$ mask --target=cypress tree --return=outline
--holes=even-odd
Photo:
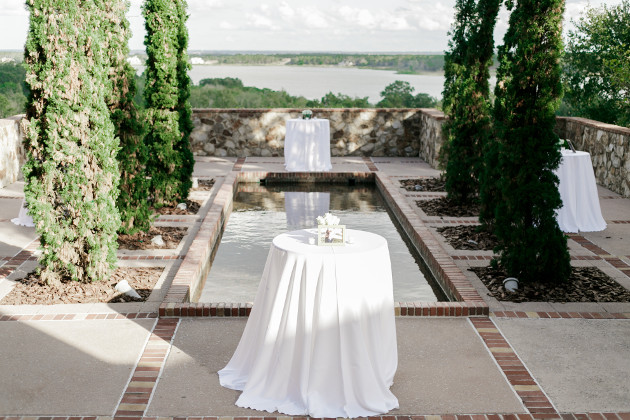
[[[499,178],[496,186],[500,194],[496,209],[495,233],[501,243],[499,262],[509,275],[514,276],[525,282],[537,280],[546,282],[566,281],[571,271],[566,237],[559,228],[554,213],[562,204],[557,187],[558,179],[554,172],[561,160],[557,136],[554,132],[555,114],[562,93],[560,60],[562,44],[561,31],[563,0],[518,0],[512,8],[508,30],[499,53],[500,64],[494,111],[495,124],[498,137],[497,148]]]
[[[444,109],[449,118],[444,125],[444,130],[447,140],[442,151],[442,159],[446,161],[446,188],[449,198],[460,203],[469,202],[477,197],[479,190],[479,180],[482,169],[482,149],[487,142],[491,132],[489,89],[489,67],[491,63],[494,49],[493,32],[501,0],[456,0],[456,16],[449,43],[449,50],[445,55],[445,82],[443,96]]]
[[[128,9],[128,3],[123,0],[111,0],[106,2],[107,12],[107,18],[103,25],[107,39],[106,44],[110,61],[110,71],[109,76],[111,87],[107,100],[117,135],[120,140],[120,149],[117,155],[120,171],[120,179],[119,194],[116,204],[121,216],[121,222],[120,233],[132,234],[140,230],[149,231],[151,220],[151,214],[148,201],[149,189],[149,183],[145,175],[145,166],[148,158],[147,149],[144,143],[144,127],[139,113],[134,102],[136,92],[135,71],[126,60],[129,52],[128,43],[131,34],[125,14]]]
[[[187,66],[180,62],[186,57],[187,36],[181,36],[185,29],[185,22],[182,22],[182,13],[185,17],[185,5],[178,0],[173,1],[161,0],[147,0],[143,6],[143,12],[147,34],[145,40],[147,52],[146,84],[144,93],[146,104],[147,135],[145,139],[149,152],[147,171],[151,178],[151,190],[155,207],[173,205],[186,199],[191,185],[192,159],[189,144],[189,135],[182,131],[182,127],[188,127],[185,119],[191,117],[188,103],[189,89],[180,94],[180,85],[186,76]]]
[[[104,43],[103,32],[99,28],[104,15],[103,3],[92,0],[27,0],[27,6],[30,12],[29,31],[25,47],[26,81],[30,89],[25,126],[25,147],[28,159],[24,167],[26,201],[40,237],[41,255],[39,259],[41,279],[51,284],[70,279],[80,281],[106,280],[111,275],[116,263],[116,232],[121,222],[115,204],[118,189],[119,173],[116,157],[118,142],[105,100],[108,72],[107,51],[102,47]]]
[[[182,165],[180,169],[181,189],[180,196],[186,198],[192,185],[192,176],[194,165],[194,157],[190,147],[190,135],[194,128],[192,117],[192,107],[190,103],[191,80],[188,74],[191,66],[187,52],[188,48],[188,32],[186,24],[188,17],[186,10],[187,6],[186,0],[177,0],[178,20],[178,40],[177,67],[178,89],[178,101],[177,110],[179,114],[179,127],[182,134],[182,139],[178,144],[178,151],[182,160]]]

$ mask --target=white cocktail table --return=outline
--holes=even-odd
[[[594,173],[589,153],[581,151],[575,152],[568,150],[562,150],[562,160],[556,172],[559,179],[559,190],[563,205],[557,212],[557,220],[561,231],[570,233],[600,231],[606,229],[606,223],[602,216]]]
[[[398,407],[397,399],[390,390],[397,367],[397,350],[390,257],[386,240],[379,235],[353,230],[346,231],[353,243],[342,246],[318,246],[309,244],[309,238],[316,239],[316,229],[305,229],[281,234],[273,240],[252,310],[239,345],[227,366],[219,372],[221,386],[243,391],[236,402],[238,406],[293,415],[308,415],[312,417],[347,418],[382,414]]]
[[[318,172],[331,170],[330,133],[329,121],[326,119],[313,119],[309,120],[299,119],[289,119],[286,124],[286,131],[284,147],[285,165],[287,171],[295,172],[314,171]]]

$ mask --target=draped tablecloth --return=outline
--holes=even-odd
[[[342,246],[319,246],[309,244],[309,238],[316,240],[316,229],[305,229],[282,234],[274,238],[250,316],[236,351],[227,366],[219,372],[221,386],[243,391],[236,402],[238,406],[293,415],[309,415],[313,417],[359,417],[381,414],[398,407],[397,399],[390,390],[397,367],[397,351],[391,267],[387,242],[383,237],[369,232],[346,230],[353,243]]]
[[[326,119],[313,119],[309,120],[297,119],[289,119],[286,124],[286,131],[284,147],[285,163],[285,167],[287,171],[297,172],[302,171],[329,171],[332,169],[330,153],[330,132],[329,121]]]
[[[557,219],[560,229],[564,232],[587,232],[600,231],[606,229],[606,223],[602,216],[599,201],[594,173],[589,153],[581,151],[575,152],[568,150],[562,150],[562,160],[556,172],[559,179],[559,190],[563,205],[557,212]]]
[[[19,226],[31,227],[35,226],[32,218],[28,213],[28,211],[25,205],[25,200],[23,200],[21,206],[19,213],[17,218],[10,219],[12,223]]]

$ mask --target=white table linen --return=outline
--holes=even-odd
[[[564,232],[588,232],[601,231],[606,228],[606,223],[602,216],[594,173],[589,153],[581,151],[575,153],[569,150],[562,150],[562,160],[556,172],[559,179],[559,190],[563,205],[557,212],[557,219],[560,229]]]
[[[285,209],[287,220],[287,226],[294,229],[301,228],[306,228],[314,226],[317,217],[322,216],[330,210],[330,192],[285,192]]]
[[[346,230],[353,243],[340,247],[309,245],[309,238],[316,239],[316,228],[282,234],[274,238],[251,313],[237,349],[227,366],[219,372],[221,386],[243,391],[236,402],[238,406],[293,415],[308,415],[312,417],[347,418],[382,414],[398,407],[397,399],[390,390],[397,367],[397,350],[390,257],[386,240],[382,236],[362,231]]]
[[[19,213],[17,218],[10,219],[12,223],[19,226],[31,227],[35,227],[32,217],[28,214],[27,209],[25,205],[25,200],[23,200],[21,206]]]
[[[284,147],[285,165],[286,170],[291,172],[310,171],[330,171],[332,168],[330,154],[330,132],[329,121],[326,119],[313,119],[309,120],[297,119],[289,119],[286,123],[286,131]]]

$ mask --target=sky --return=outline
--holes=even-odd
[[[291,0],[188,0],[189,50],[194,51],[276,51],[299,52],[443,52],[448,46],[448,31],[454,16],[454,0],[320,0],[308,2]],[[0,50],[22,50],[28,30],[28,15],[23,0],[0,0]],[[143,0],[131,0],[128,15],[133,35],[129,44],[131,50],[143,50],[144,30],[140,7]],[[587,6],[598,7],[603,3],[610,5],[620,4],[622,0],[567,0],[565,11],[565,30],[571,27],[570,20],[577,19]],[[501,10],[495,33],[495,43],[500,44],[507,27],[509,15],[506,11]]]

